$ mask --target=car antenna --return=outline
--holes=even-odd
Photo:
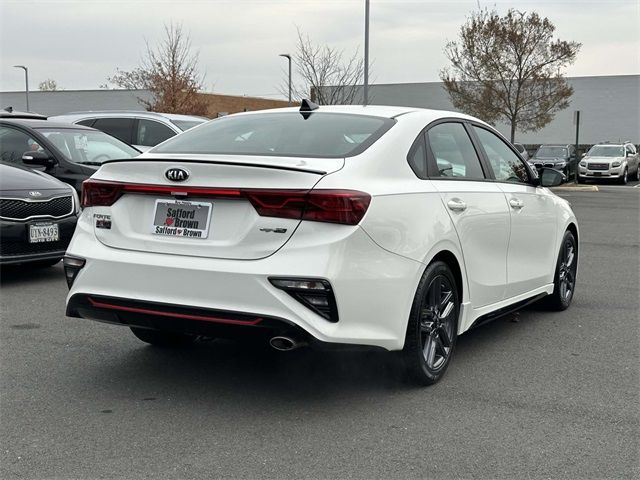
[[[7,106],[9,107],[5,107],[4,109],[6,112],[11,113],[13,112],[13,107],[11,106]]]
[[[319,109],[319,105],[307,99],[302,99],[301,105],[299,110],[305,120],[310,116],[313,111]]]

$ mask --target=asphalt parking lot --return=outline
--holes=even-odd
[[[282,354],[221,341],[198,345],[190,350],[163,351],[144,345],[124,328],[64,317],[64,300],[67,289],[60,264],[47,270],[7,269],[2,271],[0,339],[0,398],[1,478],[329,478],[639,478],[639,458],[639,284],[640,188],[605,186],[598,192],[560,191],[572,204],[581,226],[581,250],[577,292],[572,307],[564,313],[550,313],[531,308],[469,332],[460,338],[456,355],[444,380],[432,388],[414,389],[399,381],[385,354],[293,352]]]

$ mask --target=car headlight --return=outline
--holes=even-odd
[[[566,162],[565,161],[561,161],[559,162],[555,162],[555,166],[558,167],[562,167],[566,166]]]
[[[582,167],[586,167],[587,165],[588,164],[584,161],[581,161],[579,165]]]
[[[616,161],[612,163],[612,167],[618,167],[622,164],[621,163],[620,161]]]

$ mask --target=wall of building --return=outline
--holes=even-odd
[[[75,111],[98,110],[130,110],[139,111],[145,109],[138,99],[150,100],[152,96],[148,90],[102,90],[65,90],[49,92],[34,91],[29,93],[29,106],[31,111],[49,116],[58,115]],[[209,104],[207,117],[214,118],[222,114],[226,114],[247,111],[286,107],[288,101],[251,97],[214,94],[201,94],[206,97]],[[16,110],[26,111],[26,103],[25,92],[0,92],[0,108],[11,106]]]
[[[150,93],[145,90],[113,90],[101,89],[99,90],[65,90],[50,92],[43,92],[37,91],[29,92],[29,106],[31,111],[49,116],[58,115],[75,111],[98,110],[145,110],[139,102],[138,98],[151,99]],[[25,91],[21,92],[0,92],[0,108],[11,106],[16,110],[26,111]]]
[[[288,107],[288,101],[243,96],[239,96],[215,94],[201,94],[206,97],[209,103],[208,111],[208,115],[211,119],[224,114],[235,113],[245,111],[249,111]]]
[[[570,107],[557,113],[553,121],[541,130],[534,132],[516,132],[516,142],[527,144],[556,143],[575,143],[574,111],[581,110],[580,144],[591,144],[607,140],[615,141],[628,140],[636,144],[640,143],[640,75],[573,77],[567,79],[574,89]],[[455,111],[441,82],[430,83],[376,84],[370,86],[369,95],[371,104],[408,106]],[[510,127],[505,124],[495,125],[504,135],[509,136]]]

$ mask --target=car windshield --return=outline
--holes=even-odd
[[[209,122],[205,125],[172,138],[150,151],[156,153],[228,154],[235,155],[253,155],[295,157],[336,158],[357,155],[370,146],[396,122],[392,119],[379,117],[349,114],[315,112],[310,114],[303,114],[297,112],[285,113],[255,114],[223,117]]]
[[[538,157],[567,157],[567,149],[568,148],[564,147],[541,146],[538,150],[535,156]]]
[[[134,157],[140,154],[138,150],[107,134],[96,130],[72,129],[61,129],[43,128],[37,130],[42,134],[70,161],[75,163],[89,165],[101,165],[103,162],[114,159],[126,159]]]
[[[201,124],[205,122],[207,120],[170,120],[173,124],[177,126],[180,130],[185,131]]]
[[[589,156],[612,157],[620,157],[624,156],[624,147],[620,146],[614,146],[596,145],[591,148],[588,153]]]

